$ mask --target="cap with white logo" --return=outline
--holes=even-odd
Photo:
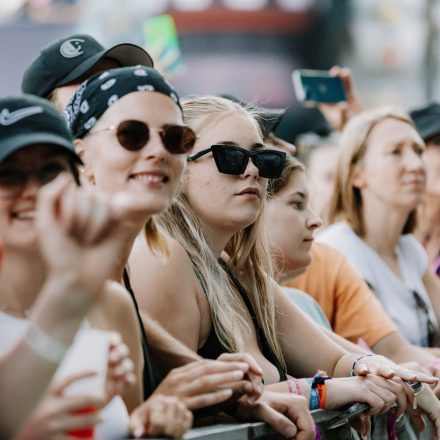
[[[37,144],[48,144],[60,147],[61,151],[66,154],[77,163],[81,163],[81,160],[75,152],[71,134],[63,118],[57,110],[47,100],[31,95],[23,95],[0,98],[0,162],[4,161],[9,156],[19,150]]]
[[[42,49],[39,55],[26,70],[23,76],[21,87],[24,93],[29,93],[43,97],[47,97],[55,88],[69,84],[76,81],[81,82],[90,70],[94,68],[102,59],[110,59],[123,66],[143,65],[153,68],[153,62],[149,54],[139,46],[128,43],[116,45],[107,50],[91,36],[86,34],[75,34],[59,40]]]

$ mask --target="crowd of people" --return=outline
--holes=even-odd
[[[330,150],[333,161],[320,157],[321,147],[313,152],[315,164],[325,160],[327,167],[308,167],[296,157],[295,146],[276,135],[276,127],[286,113],[262,108],[230,96],[205,95],[182,98],[141,47],[122,43],[107,50],[88,34],[71,35],[44,47],[22,77],[22,95],[0,97],[0,438],[21,440],[81,437],[111,439],[152,435],[179,438],[196,423],[225,419],[265,421],[286,438],[319,439],[310,411],[316,409],[337,410],[360,401],[370,408],[351,422],[360,436],[374,435],[374,416],[387,413],[390,426],[407,417],[416,431],[440,437],[440,105],[434,104],[408,112],[392,108],[365,109],[354,87],[349,69],[333,68],[329,73],[342,78],[348,101],[319,107],[334,131]],[[332,174],[332,184],[313,169]],[[415,382],[423,383],[423,390],[415,396]],[[314,209],[314,200],[319,200],[320,217]]]

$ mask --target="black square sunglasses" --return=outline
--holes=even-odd
[[[285,163],[286,153],[281,151],[265,149],[251,151],[237,146],[220,144],[216,144],[206,149],[200,151],[188,157],[187,161],[193,161],[210,152],[212,152],[218,171],[221,173],[232,175],[238,175],[243,174],[248,164],[249,157],[258,169],[260,177],[269,178],[278,178],[281,174]]]

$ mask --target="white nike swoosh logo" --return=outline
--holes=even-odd
[[[40,106],[34,106],[30,107],[21,109],[11,112],[6,108],[2,109],[0,113],[0,125],[7,126],[11,125],[20,120],[26,117],[36,114],[41,113],[45,110]]]

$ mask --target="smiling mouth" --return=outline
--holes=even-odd
[[[167,183],[169,180],[168,176],[164,175],[152,174],[132,174],[129,179],[133,179],[141,182],[148,183],[158,184]]]
[[[17,212],[13,213],[11,217],[14,219],[21,220],[34,220],[36,216],[36,212],[33,210],[31,211],[27,211]]]

